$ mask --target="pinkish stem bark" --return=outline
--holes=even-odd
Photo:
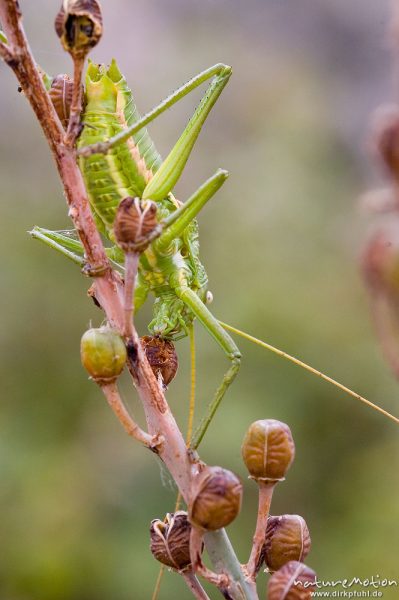
[[[17,0],[0,0],[0,21],[9,43],[0,42],[0,55],[13,70],[44,132],[54,157],[64,188],[70,215],[84,247],[87,264],[86,273],[96,278],[91,293],[103,309],[110,324],[122,333],[124,329],[124,288],[122,278],[111,267],[106,255],[102,241],[92,216],[82,176],[76,162],[76,149],[64,144],[65,133],[46,90],[30,50],[21,21],[22,17]],[[143,405],[150,435],[163,436],[164,442],[159,449],[159,455],[171,473],[185,500],[189,502],[191,477],[191,463],[184,439],[140,345],[137,333],[134,328],[128,344],[129,368]],[[206,544],[213,563],[217,565],[217,569],[226,573],[229,580],[228,592],[232,600],[258,600],[255,587],[245,579],[240,565],[224,531],[220,530],[206,534]]]

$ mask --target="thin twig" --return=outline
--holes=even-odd
[[[11,63],[15,60],[14,55],[11,51],[8,45],[1,41],[0,42],[0,56],[7,64],[11,66]]]
[[[198,600],[210,600],[208,596],[196,577],[192,571],[187,571],[181,573],[181,574],[192,593],[194,597]]]
[[[247,566],[247,572],[250,579],[254,581],[258,571],[260,555],[265,542],[265,537],[267,526],[267,522],[269,514],[272,497],[276,482],[262,482],[258,482],[259,488],[259,500],[256,526],[251,553]]]
[[[132,338],[133,334],[133,314],[134,292],[139,260],[139,254],[136,252],[127,252],[125,255],[125,277],[124,314],[124,332],[125,336],[128,340]]]
[[[65,136],[65,145],[69,147],[73,147],[79,134],[80,124],[80,117],[82,110],[82,98],[83,94],[82,89],[82,78],[85,59],[84,57],[79,56],[74,58],[74,72],[73,89],[72,100],[68,125],[67,132]]]
[[[151,600],[158,600],[160,590],[162,581],[165,571],[165,566],[161,564],[158,574],[153,593]]]
[[[202,552],[204,540],[204,531],[196,527],[192,526],[190,534],[190,553],[191,565],[194,573],[198,573],[209,582],[220,589],[224,590],[228,588],[230,583],[230,580],[228,575],[224,573],[216,573],[207,568],[202,561]]]
[[[151,449],[155,449],[158,445],[162,443],[162,440],[150,435],[141,429],[128,412],[120,396],[116,382],[114,382],[100,386],[110,406],[127,433],[142,444]]]

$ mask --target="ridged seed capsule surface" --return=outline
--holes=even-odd
[[[276,420],[268,419],[270,420],[258,420],[250,425],[244,438],[242,446],[242,454],[244,462],[252,478],[256,480],[275,481],[283,479],[295,456],[295,448],[290,428],[286,424]]]

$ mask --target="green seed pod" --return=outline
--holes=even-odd
[[[113,382],[121,373],[126,362],[127,354],[124,342],[118,332],[107,327],[93,328],[85,332],[81,340],[81,359],[83,365],[89,373],[93,380],[100,384],[105,384]]]
[[[268,585],[268,591],[267,600],[311,600],[313,592],[315,588],[316,573],[311,569],[302,563],[295,561],[290,561],[279,570],[275,572],[269,580]]]
[[[124,252],[143,252],[149,243],[151,234],[159,227],[156,216],[157,210],[156,203],[149,200],[141,200],[138,198],[126,197],[121,202],[117,210],[114,225],[114,233],[116,241]]]
[[[278,481],[283,479],[294,458],[295,452],[295,448],[290,428],[285,424],[279,421],[278,420],[259,420],[251,424],[246,433],[242,446],[242,453],[243,459],[252,478],[256,480],[269,481]]]
[[[164,386],[167,386],[175,377],[178,367],[178,357],[173,343],[169,340],[167,340],[158,336],[142,336],[140,340],[151,368],[157,378],[161,376]]]
[[[55,20],[55,30],[65,50],[70,53],[72,57],[79,58],[83,58],[89,51],[93,47],[98,43],[102,35],[103,30],[101,8],[98,0],[63,0],[62,6]]]
[[[206,465],[202,471],[198,474],[194,480],[192,490],[192,499],[189,506],[189,519],[191,523],[199,529],[208,530],[216,530],[224,527],[230,524],[236,517],[240,511],[243,491],[242,484],[236,475],[230,471],[217,466],[210,467]]]
[[[309,553],[311,546],[310,534],[305,520],[299,515],[287,515],[278,516],[270,516],[268,520],[264,546],[262,552],[262,556],[270,572],[276,571],[289,561],[294,561],[303,562]]]
[[[163,521],[156,519],[151,522],[150,533],[151,542],[150,547],[152,554],[158,561],[167,566],[180,572],[189,568],[191,564],[190,553],[190,540],[191,526],[185,511],[178,511],[174,513],[168,513]]]

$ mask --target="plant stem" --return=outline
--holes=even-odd
[[[216,531],[206,533],[204,537],[205,545],[215,571],[228,573],[230,580],[229,594],[233,600],[258,600],[258,595],[256,589],[255,583],[244,577],[242,569],[236,558],[233,548],[225,530],[221,529]]]
[[[56,113],[33,58],[21,22],[21,14],[17,0],[0,0],[0,20],[8,41],[7,48],[2,41],[0,48],[0,55],[13,70],[43,130],[52,152],[63,184],[71,218],[82,242],[89,267],[87,273],[95,276],[92,294],[104,311],[108,322],[121,333],[124,329],[124,286],[120,275],[111,268],[99,233],[92,216],[82,176],[77,165],[75,148],[66,146],[64,142],[65,133]],[[159,450],[159,455],[171,473],[187,503],[189,499],[191,480],[190,454],[187,450],[185,442],[143,351],[136,331],[132,325],[132,337],[128,344],[129,368],[144,408],[150,436],[163,434],[164,442]],[[230,580],[228,595],[233,600],[258,600],[255,588],[246,582],[240,565],[225,532],[221,531],[206,533],[206,545],[216,571],[227,574]]]
[[[156,441],[153,436],[150,435],[140,428],[128,412],[120,396],[116,382],[111,383],[100,386],[110,406],[127,433],[141,443],[150,448],[152,448],[156,445]]]
[[[255,581],[256,576],[259,569],[259,560],[265,540],[266,531],[271,502],[276,482],[266,482],[258,481],[259,491],[259,498],[257,520],[255,532],[253,539],[253,544],[249,560],[247,566],[248,575],[251,580]]]
[[[180,573],[186,582],[194,597],[198,600],[210,600],[208,596],[196,577],[192,571],[188,571]]]
[[[139,254],[136,252],[127,252],[125,255],[125,276],[124,313],[124,333],[127,340],[132,339],[133,335],[133,309],[134,291],[139,259]]]
[[[78,57],[74,57],[73,61],[74,65],[74,80],[72,100],[70,114],[67,131],[65,138],[65,145],[69,147],[73,146],[79,134],[80,126],[80,115],[82,111],[82,77],[85,58],[80,56]]]

